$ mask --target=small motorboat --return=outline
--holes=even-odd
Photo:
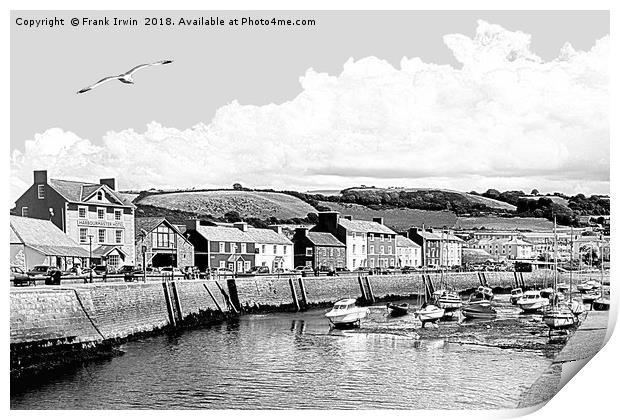
[[[524,293],[523,294],[523,290],[520,288],[514,288],[516,289],[512,289],[511,292],[510,300],[513,305],[516,305],[518,300],[522,298]]]
[[[592,302],[592,309],[596,310],[597,311],[609,311],[610,307],[610,299],[609,295],[605,295],[604,290],[602,290],[602,292],[600,296]]]
[[[600,297],[599,293],[593,290],[589,290],[591,291],[586,292],[581,295],[581,299],[584,305],[592,305],[594,301]]]
[[[585,306],[581,303],[577,301],[573,300],[574,301],[570,301],[570,308],[574,315],[578,316],[585,312]]]
[[[343,299],[336,302],[331,310],[325,314],[325,315],[333,326],[337,328],[342,327],[348,327],[358,325],[362,322],[360,321],[365,318],[368,312],[366,308],[357,307],[354,299]]]
[[[577,290],[583,293],[600,288],[600,283],[594,280],[590,280],[585,282],[578,285],[577,286]]]
[[[445,310],[435,305],[431,304],[424,304],[416,314],[422,323],[423,329],[427,322],[435,322],[444,316]]]
[[[483,286],[479,286],[476,292],[471,295],[468,303],[489,303],[493,300],[494,296],[491,288]]]
[[[548,287],[543,289],[539,292],[541,297],[546,298],[549,300],[551,300],[555,292],[553,288],[552,287]]]
[[[532,290],[531,291],[527,291],[523,294],[522,298],[517,301],[517,305],[525,312],[535,312],[541,310],[550,304],[548,297],[543,297],[540,291]]]
[[[396,304],[392,303],[388,303],[387,305],[390,315],[395,317],[398,316],[403,316],[407,314],[409,309],[409,305],[408,303]]]
[[[436,306],[447,311],[453,311],[462,307],[463,303],[458,293],[451,291],[443,290],[442,293],[436,296]]]
[[[465,305],[461,308],[461,312],[465,318],[472,319],[494,319],[497,315],[497,311],[488,303],[482,302],[484,303],[469,303]]]

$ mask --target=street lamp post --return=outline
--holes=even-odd
[[[143,278],[143,282],[146,282],[146,257],[147,247],[146,245],[142,245],[141,249],[142,251],[142,262]]]
[[[91,233],[89,236],[88,234],[89,242],[89,258],[90,270],[89,275],[90,279],[90,283],[93,283],[93,273],[92,254],[92,242],[93,236]]]

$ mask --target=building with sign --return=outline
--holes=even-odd
[[[134,218],[135,206],[122,195],[116,192],[114,179],[102,179],[96,183],[51,179],[47,179],[47,170],[34,171],[34,184],[16,200],[15,213],[20,216],[51,221],[68,236],[89,252],[93,262],[117,267],[123,265],[134,265],[135,252],[134,235]]]

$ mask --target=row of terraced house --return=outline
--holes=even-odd
[[[117,191],[114,178],[102,179],[97,182],[82,182],[47,178],[47,171],[34,171],[34,183],[16,201],[16,206],[11,217],[11,263],[28,268],[39,263],[67,269],[75,265],[87,266],[98,264],[119,267],[125,265],[152,267],[172,266],[181,268],[195,266],[202,271],[215,268],[223,268],[243,273],[254,267],[265,267],[271,272],[302,266],[327,270],[393,267],[452,266],[461,264],[462,240],[450,232],[412,228],[405,232],[397,233],[385,225],[382,218],[375,218],[371,221],[359,220],[333,212],[319,212],[318,224],[297,229],[287,235],[279,225],[260,230],[245,223],[221,223],[205,220],[186,220],[184,225],[173,224],[164,217],[135,217],[135,205],[123,194]],[[52,229],[59,229],[66,237],[65,246],[47,242],[59,237]],[[36,226],[27,219],[38,219]]]

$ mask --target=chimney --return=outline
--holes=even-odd
[[[412,239],[418,232],[418,228],[416,227],[411,227],[408,232],[407,238]]]
[[[300,227],[302,228],[296,228],[295,231],[293,238],[294,240],[298,240],[307,236],[308,230],[308,228],[304,227]]]
[[[319,221],[318,225],[319,231],[328,232],[334,234],[337,232],[339,216],[339,213],[334,211],[328,211],[326,212],[319,212]]]
[[[375,222],[379,224],[383,225],[383,217],[373,217],[373,222]]]
[[[34,173],[34,184],[47,184],[47,171],[45,170],[35,170]]]
[[[100,184],[108,186],[111,190],[115,190],[115,179],[113,178],[103,178],[105,179],[100,179],[99,182]]]
[[[278,234],[281,235],[283,234],[282,227],[283,226],[275,225],[272,225],[268,226],[268,228],[274,231]]]
[[[343,217],[343,218],[350,221],[352,220],[352,216],[350,215],[346,215],[344,216]]]
[[[198,219],[194,218],[193,219],[189,219],[185,221],[186,230],[197,230]]]
[[[233,225],[234,227],[242,231],[243,232],[247,232],[248,228],[248,224],[245,222],[237,222],[233,223]]]

